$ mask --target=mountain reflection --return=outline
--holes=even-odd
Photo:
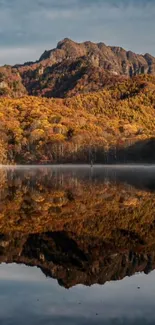
[[[60,168],[41,167],[39,168],[4,168],[0,170],[0,262],[10,263],[14,262],[39,267],[45,275],[57,279],[59,284],[67,288],[78,284],[91,285],[96,283],[103,284],[107,281],[122,279],[126,276],[130,276],[138,272],[148,273],[155,268],[155,186],[155,168],[142,167],[138,168],[86,168],[82,167]]]

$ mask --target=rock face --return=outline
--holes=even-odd
[[[123,48],[106,46],[104,43],[100,43],[96,44],[91,42],[78,43],[66,38],[58,43],[57,48],[52,50],[46,51],[41,55],[40,59],[36,63],[22,67],[17,67],[20,73],[25,87],[30,95],[40,95],[48,97],[68,97],[82,93],[94,91],[101,89],[108,85],[119,81],[123,78],[131,77],[142,74],[150,74],[155,75],[155,58],[148,54],[144,55],[138,55],[130,51],[125,51]]]
[[[107,46],[103,43],[98,43],[96,44],[91,42],[77,43],[67,38],[59,42],[56,49],[52,50],[46,51],[40,56],[39,63],[45,60],[49,60],[51,65],[60,63],[65,60],[72,59],[70,60],[75,61],[79,58],[87,59],[90,63],[96,67],[102,68],[111,72],[115,75],[126,75],[130,77],[134,75],[147,73],[151,74],[155,74],[155,58],[149,54],[141,55],[136,54],[130,51],[127,51],[120,47]]]
[[[77,43],[67,38],[63,39],[65,40],[60,41],[55,49],[49,50],[43,53],[38,61],[34,62],[30,62],[12,67],[5,68],[5,78],[2,78],[1,82],[8,82],[10,77],[10,70],[14,76],[17,72],[18,80],[18,93],[17,90],[17,85],[14,90],[14,82],[10,92],[16,97],[20,94],[22,96],[27,90],[27,94],[31,95],[51,97],[69,97],[76,94],[99,90],[110,84],[113,84],[121,79],[143,74],[148,74],[155,75],[155,58],[149,54],[141,55],[136,54],[130,51],[127,51],[120,47],[107,46],[103,43],[93,43],[88,41],[81,43]],[[0,94],[1,95],[6,95],[6,92]],[[9,70],[9,78],[7,78],[8,72]]]

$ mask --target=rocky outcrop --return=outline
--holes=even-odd
[[[136,54],[130,51],[127,51],[120,47],[112,46],[107,46],[103,43],[95,43],[88,41],[81,43],[77,43],[67,38],[63,39],[65,40],[60,41],[55,49],[47,50],[43,53],[38,61],[34,62],[29,62],[11,67],[7,66],[1,69],[5,70],[5,73],[0,74],[1,83],[5,83],[10,86],[0,89],[0,96],[6,96],[17,97],[22,96],[26,93],[30,95],[50,97],[70,97],[82,93],[87,93],[99,90],[110,85],[114,85],[118,82],[130,77],[144,74],[155,75],[155,58],[149,54],[141,55]]]
[[[131,51],[127,51],[120,47],[107,46],[103,43],[98,43],[96,44],[91,42],[77,43],[67,38],[59,42],[56,49],[46,51],[40,56],[39,62],[49,60],[49,64],[52,65],[56,63],[60,63],[65,60],[70,59],[73,61],[77,61],[77,58],[82,58],[84,59],[88,58],[92,65],[96,67],[100,67],[106,70],[110,71],[115,75],[126,75],[130,77],[134,75],[147,73],[151,74],[155,74],[155,58],[149,54],[141,55],[136,54]]]
[[[26,66],[18,68],[22,78],[25,87],[30,95],[40,95],[48,97],[68,97],[82,93],[87,93],[92,91],[96,91],[120,81],[126,78],[144,74],[150,74],[155,75],[155,58],[148,54],[144,55],[138,55],[130,51],[126,51],[119,47],[113,47],[107,46],[103,43],[96,44],[91,42],[77,43],[69,39],[65,39],[59,43],[55,49],[44,52],[36,63]],[[38,74],[38,69],[43,72]]]

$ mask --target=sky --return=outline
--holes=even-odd
[[[68,290],[58,285],[56,280],[50,278],[46,278],[41,271],[35,267],[27,267],[23,265],[9,264],[0,264],[0,324],[3,325],[44,325],[54,324],[57,325],[110,325],[114,324],[117,325],[121,324],[130,325],[153,325],[155,322],[154,303],[155,299],[155,270],[148,275],[142,274],[137,274],[131,277],[127,277],[120,281],[116,281],[108,282],[104,285],[94,285],[90,287],[79,285]],[[138,290],[137,286],[141,287]]]
[[[45,50],[51,49],[55,47],[59,41],[67,37],[79,42],[90,40],[94,42],[103,42],[108,45],[114,45],[121,46],[128,50],[143,54],[147,52],[155,56],[155,39],[154,35],[155,25],[155,0],[0,0],[0,65],[7,64],[23,63],[27,61],[37,60]]]

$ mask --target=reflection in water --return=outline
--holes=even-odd
[[[68,288],[78,284],[92,285],[96,283],[103,284],[107,281],[120,279],[143,271],[147,274],[155,268],[155,216],[154,212],[155,204],[155,196],[153,190],[154,171],[147,168],[140,169],[98,168],[92,170],[88,168],[43,168],[11,169],[1,169],[0,210],[0,262],[13,262],[40,267],[45,275],[58,279],[59,284]]]
[[[42,271],[49,286],[52,278],[57,279],[60,287],[71,288],[70,294],[77,284],[88,286],[95,284],[104,284],[105,290],[109,290],[107,286],[109,281],[120,280],[141,271],[146,274],[155,269],[155,185],[155,167],[106,167],[90,168],[82,167],[70,167],[6,168],[0,169],[0,262],[23,264],[30,266],[37,266]],[[6,280],[7,266],[1,264],[0,271],[4,270]],[[37,284],[44,287],[39,279]],[[79,324],[87,324],[87,322],[82,322],[82,318]],[[113,324],[108,320],[105,324]],[[115,282],[119,289],[119,282]],[[89,294],[85,290],[83,295]],[[55,324],[61,324],[55,320]]]

